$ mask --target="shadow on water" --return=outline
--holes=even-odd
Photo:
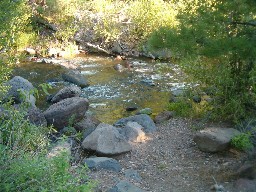
[[[112,57],[95,55],[89,55],[91,56],[77,57],[69,61],[65,60],[60,60],[57,62],[69,62],[77,66],[81,72],[89,82],[91,86],[82,89],[82,96],[88,98],[90,102],[90,106],[89,113],[95,114],[98,119],[107,123],[114,123],[117,119],[137,113],[140,109],[147,108],[151,108],[153,112],[153,116],[166,109],[170,96],[170,90],[183,84],[185,77],[181,70],[175,64],[159,62],[141,58],[128,58],[127,61],[121,61],[116,60]],[[52,85],[53,89],[48,92],[54,93],[68,84],[62,80],[61,75],[64,72],[69,70],[57,64],[52,64],[31,62],[27,62],[19,65],[14,72],[15,75],[19,75],[29,80],[36,87],[43,82]],[[46,103],[46,98],[41,91],[40,97],[37,102],[38,107],[44,110],[50,105]],[[115,70],[114,66],[118,64],[124,65],[128,61],[132,67],[129,69],[125,68],[120,71]],[[127,112],[126,108],[134,105],[138,106],[138,110],[133,112]]]

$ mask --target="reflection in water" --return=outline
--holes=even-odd
[[[61,61],[64,62],[68,62],[76,65],[81,72],[89,82],[90,86],[83,89],[82,92],[82,96],[88,98],[90,102],[90,107],[89,112],[95,114],[99,120],[108,123],[112,123],[118,119],[126,116],[133,115],[136,111],[132,113],[125,110],[127,106],[136,104],[140,109],[145,108],[151,108],[153,111],[153,115],[158,113],[166,109],[170,95],[170,90],[184,85],[184,75],[180,69],[175,65],[168,63],[152,62],[148,60],[129,58],[129,63],[134,67],[130,69],[125,69],[120,72],[115,70],[114,65],[119,64],[124,65],[123,61],[118,61],[111,57],[99,56],[91,56],[87,57],[79,57],[75,58],[70,61]],[[26,63],[20,65],[13,74],[22,76],[32,82],[35,87],[42,83],[46,82],[53,85],[53,90],[49,91],[53,93],[69,84],[61,79],[61,75],[66,69],[57,64],[35,63]],[[38,101],[38,106],[44,110],[47,106],[45,102],[45,97],[42,96]]]

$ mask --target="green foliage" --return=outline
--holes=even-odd
[[[126,11],[126,14],[131,18],[131,22],[133,23],[132,27],[131,27],[134,34],[137,38],[144,40],[154,31],[159,28],[164,27],[175,27],[178,23],[176,19],[177,11],[175,7],[175,5],[172,1],[154,0],[145,0],[141,1],[135,0],[137,1],[131,1],[129,6]]]
[[[203,87],[215,87],[216,91],[214,94],[213,110],[212,117],[216,119],[229,120],[236,122],[248,116],[254,116],[256,107],[255,104],[256,99],[255,76],[256,46],[255,48],[256,37],[255,22],[256,2],[251,0],[244,1],[240,0],[232,1],[192,1],[184,2],[181,0],[182,5],[177,17],[179,20],[179,24],[176,28],[172,28],[164,26],[155,31],[148,40],[151,49],[169,48],[173,53],[173,57],[178,58],[181,65],[186,72],[192,75],[197,82]]]
[[[25,0],[13,1],[7,0],[3,0],[1,1],[0,2],[0,19],[1,23],[0,30],[0,49],[2,49],[13,50],[18,49],[25,45],[29,43],[30,39],[34,39],[34,35],[28,27],[30,22],[31,13],[30,8]]]
[[[36,126],[30,123],[28,120],[24,119],[25,114],[26,116],[26,111],[25,107],[21,105],[18,111],[14,106],[13,106],[8,103],[6,103],[1,106],[7,111],[1,114],[0,115],[1,119],[0,124],[1,139],[2,143],[3,144],[9,148],[16,149],[21,149],[21,148],[25,151],[35,151],[45,149],[45,148],[48,144],[48,139],[46,138],[46,134],[47,134],[51,131],[49,128]]]
[[[44,155],[34,155],[27,153],[25,153],[16,158],[9,158],[10,156],[7,151],[1,150],[0,153],[0,159],[1,175],[0,173],[1,184],[0,182],[1,191],[5,192],[14,191],[30,191],[28,192],[39,191],[49,192],[52,191],[83,191],[90,192],[95,185],[94,183],[88,180],[87,176],[87,168],[85,167],[71,168],[69,164],[69,155],[66,153],[62,153],[61,155],[50,158]]]
[[[246,132],[248,133],[242,133],[236,136],[231,139],[231,145],[236,148],[242,150],[244,150],[245,151],[253,148],[253,144],[251,140],[250,139],[251,135],[250,132]]]

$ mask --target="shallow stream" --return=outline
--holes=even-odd
[[[151,108],[153,112],[153,116],[166,109],[170,98],[171,90],[174,90],[184,86],[185,76],[177,65],[169,63],[154,61],[143,58],[128,58],[124,61],[117,60],[113,57],[107,56],[89,55],[74,58],[71,60],[60,60],[54,59],[51,63],[33,62],[27,62],[20,64],[14,72],[14,75],[19,75],[27,79],[36,87],[42,83],[48,83],[54,88],[48,92],[55,93],[62,88],[69,84],[61,79],[61,74],[67,70],[71,70],[60,65],[66,63],[67,65],[72,64],[76,66],[90,83],[90,86],[82,89],[82,96],[88,98],[90,103],[90,108],[88,112],[94,114],[101,122],[112,123],[121,117],[132,115],[136,113],[141,109],[146,108]],[[50,106],[46,102],[46,96],[41,95],[37,102],[37,106],[43,110]],[[114,70],[114,66],[118,64],[124,65],[128,61],[133,67],[129,69],[125,68],[121,71]],[[138,107],[137,111],[130,112],[126,111],[126,108],[134,105]]]

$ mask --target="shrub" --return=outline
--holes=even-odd
[[[12,191],[26,191],[30,192],[37,191],[64,191],[87,191],[91,191],[95,184],[89,180],[86,175],[87,171],[87,167],[72,168],[69,164],[69,157],[66,153],[62,153],[61,155],[50,158],[50,159],[43,155],[33,154],[29,153],[25,153],[15,158],[10,158],[11,156],[8,151],[2,149],[0,152],[0,161],[1,175],[0,173],[1,184],[0,182],[1,191],[5,192]]]
[[[236,148],[242,150],[248,150],[253,148],[253,145],[250,139],[251,135],[248,131],[247,133],[242,133],[236,136],[231,139],[231,145]]]

